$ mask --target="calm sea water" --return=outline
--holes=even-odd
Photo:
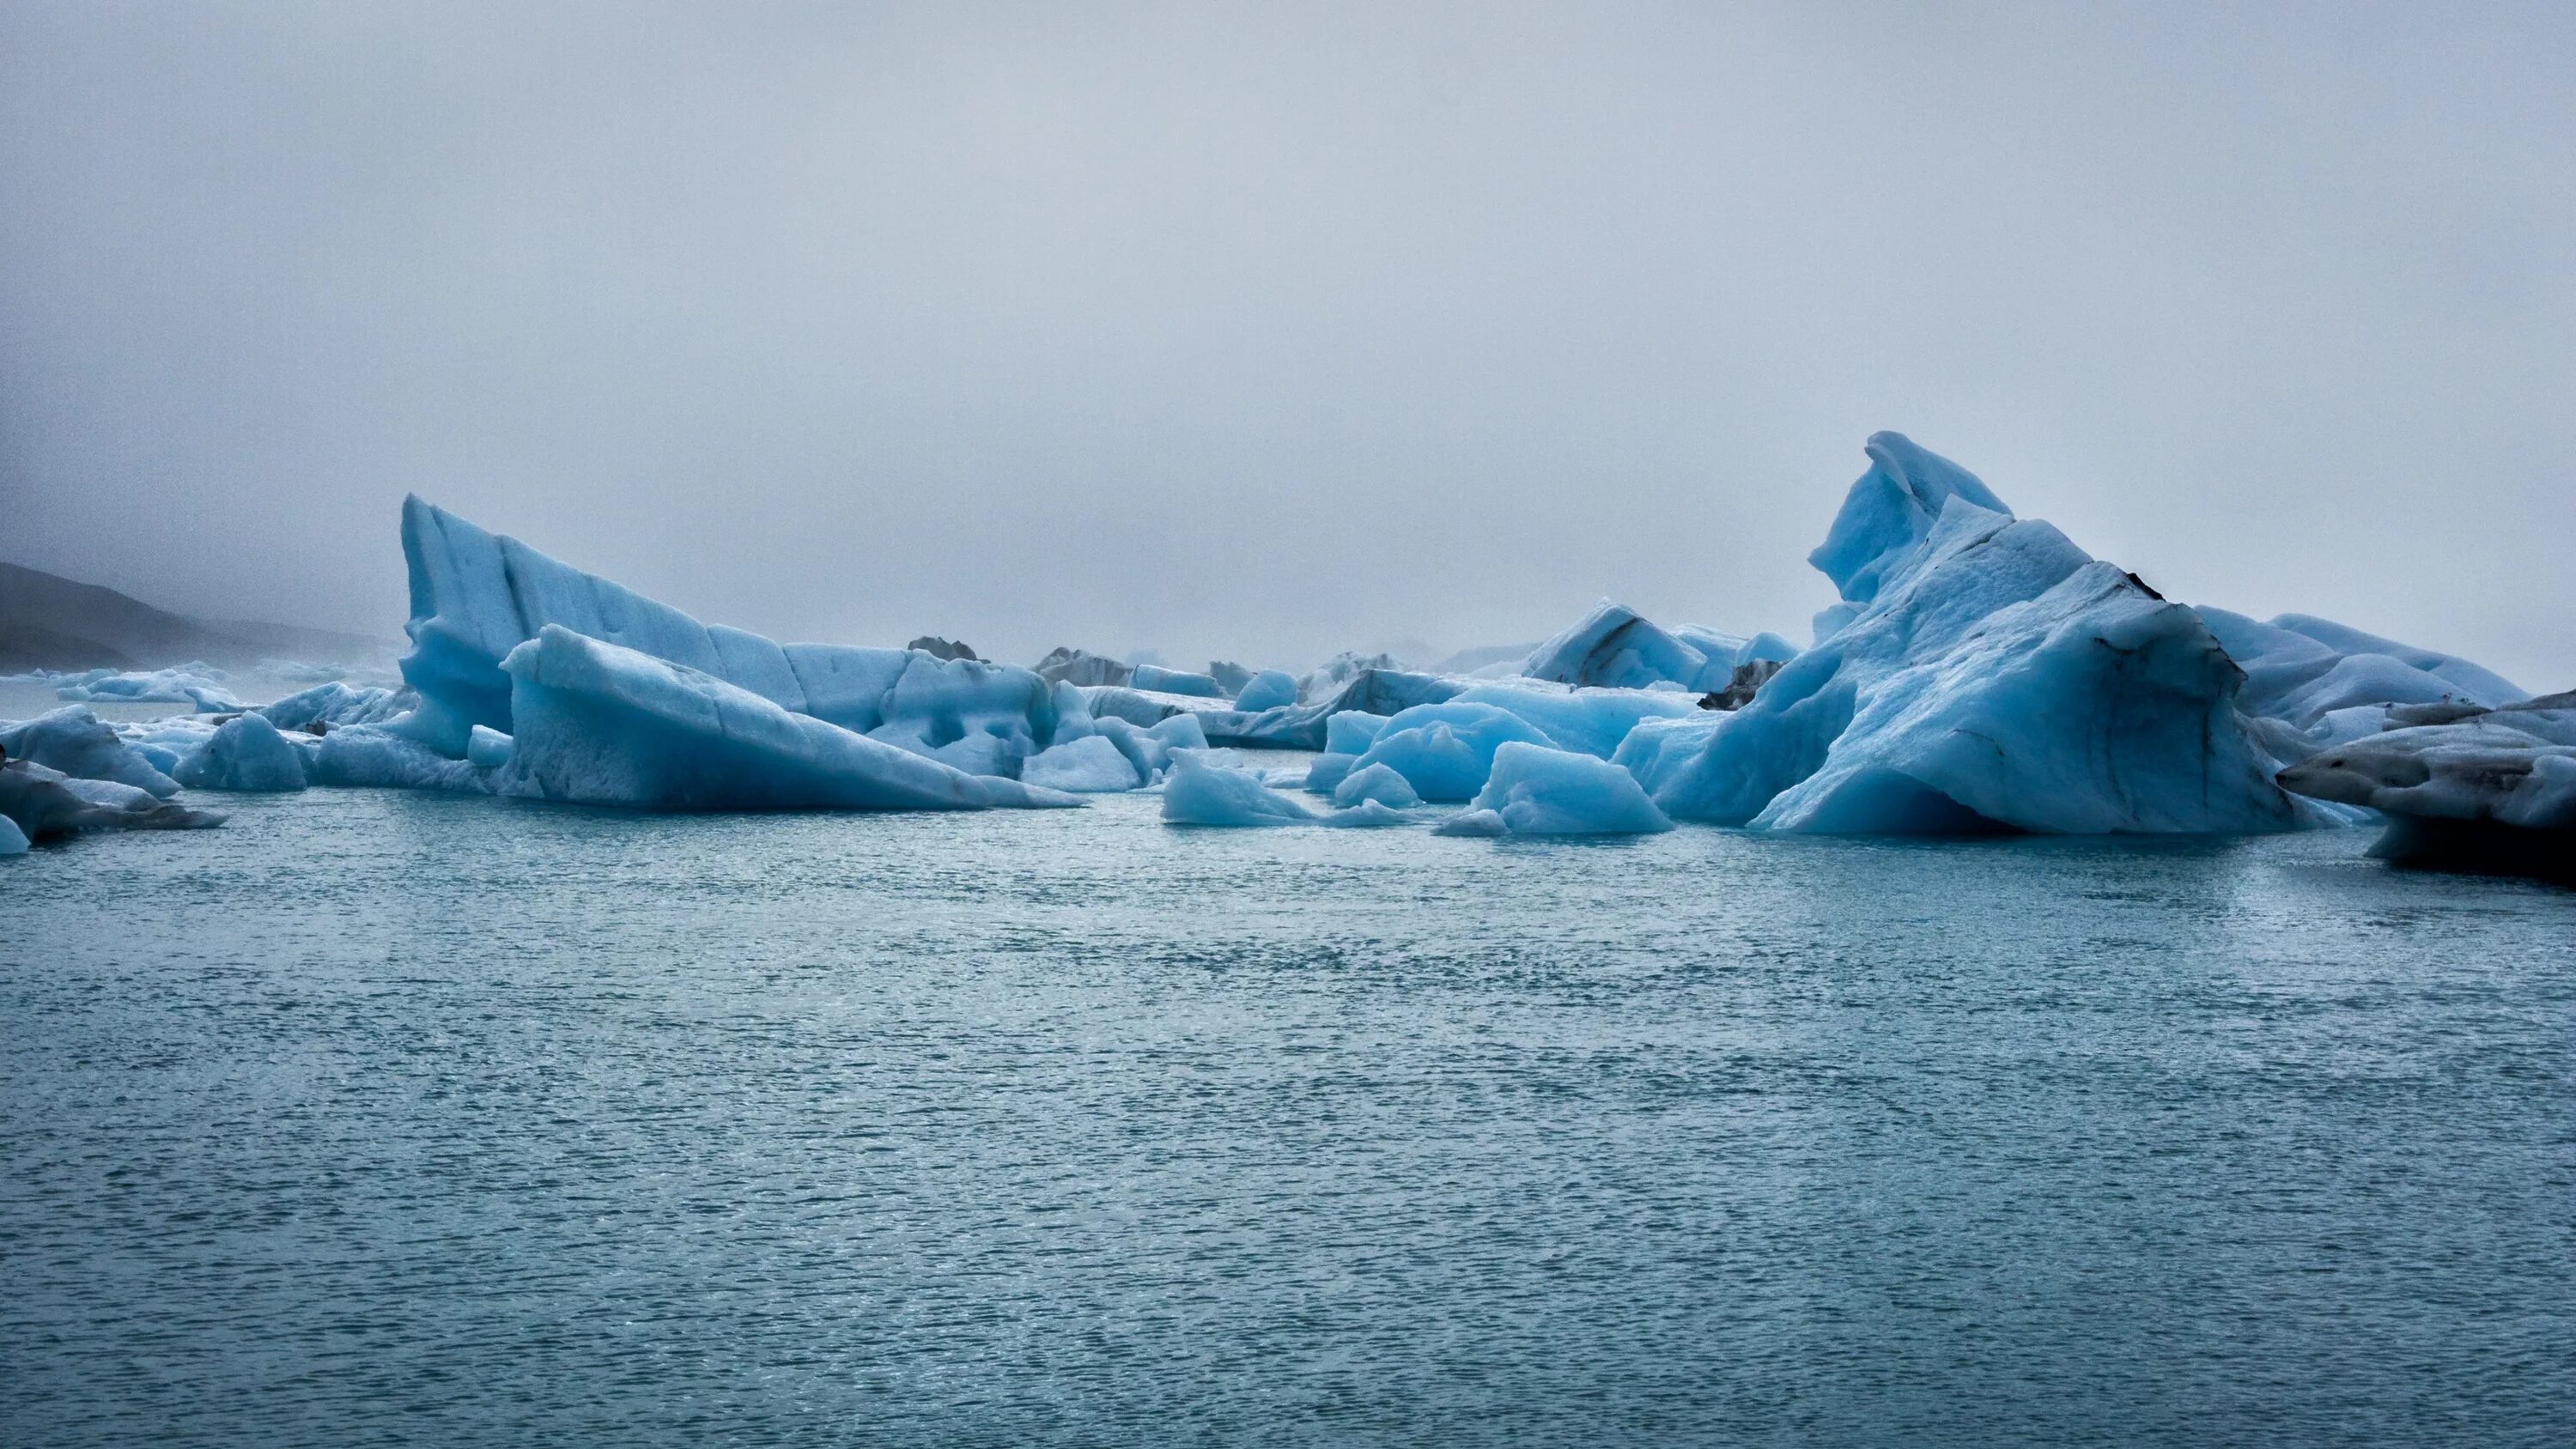
[[[1799,842],[1700,829],[1620,844],[1487,843],[1402,832],[1169,830],[1143,796],[1050,815],[658,818],[391,792],[242,800],[222,831],[88,840],[0,867],[0,1438],[12,1444],[1066,1443],[2535,1444],[2576,1441],[2576,892],[2393,872],[2363,858],[2366,832],[2221,842]]]

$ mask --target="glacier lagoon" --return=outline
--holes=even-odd
[[[2507,880],[2390,871],[2351,829],[2228,838],[1833,839],[1708,827],[1597,841],[1443,839],[1420,831],[1175,829],[1141,792],[1050,812],[662,816],[434,791],[320,790],[227,797],[223,830],[93,837],[10,861],[0,960],[0,1420],[24,1443],[1138,1443],[2541,1443],[2576,1423],[2575,893]]]

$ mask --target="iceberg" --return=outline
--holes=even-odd
[[[1641,689],[1660,683],[1676,684],[1695,691],[1711,687],[1703,682],[1713,668],[1710,656],[1621,605],[1604,598],[1581,620],[1531,653],[1521,672],[1530,678],[1569,685]],[[1717,667],[1720,673],[1732,667],[1732,652],[1742,641],[1728,640],[1726,663]]]
[[[1202,698],[1222,698],[1223,692],[1213,677],[1206,674],[1170,669],[1151,664],[1142,664],[1134,667],[1129,681],[1137,690]]]
[[[1321,826],[1337,828],[1372,828],[1411,825],[1414,821],[1403,810],[1375,800],[1364,800],[1351,807],[1337,810],[1315,822]]]
[[[1053,683],[1067,683],[1079,686],[1126,685],[1132,676],[1132,667],[1109,658],[1066,646],[1059,646],[1043,657],[1033,669],[1039,677]]]
[[[102,721],[86,706],[72,703],[22,723],[0,725],[0,756],[48,766],[71,778],[108,780],[140,789],[164,800],[176,794],[181,785],[139,752],[129,746],[115,728]]]
[[[1072,793],[1120,792],[1136,788],[1144,781],[1134,763],[1108,736],[1094,735],[1057,744],[1029,759],[1020,777],[1025,784]]]
[[[1735,711],[1641,723],[1615,754],[1670,817],[1819,833],[1943,833],[2004,829],[2062,833],[2266,831],[2334,823],[2342,817],[2285,793],[2272,779],[2282,761],[2236,702],[2246,677],[2193,609],[2168,602],[2116,567],[2092,559],[2045,522],[2017,520],[1970,474],[1890,433],[1871,438],[1872,468],[1854,485],[1816,562],[1839,585],[1849,614]]]
[[[1298,703],[1298,684],[1294,677],[1281,670],[1264,670],[1252,676],[1235,697],[1235,709],[1240,712],[1255,713]]]
[[[88,671],[57,687],[57,698],[76,702],[143,703],[184,703],[200,714],[242,710],[245,706],[223,687],[225,672],[201,661],[158,670],[119,673]]]
[[[1433,835],[1455,837],[1500,837],[1510,833],[1510,828],[1499,812],[1489,809],[1470,809],[1453,816],[1434,828]]]
[[[1538,728],[1556,747],[1607,759],[1640,721],[1651,718],[1692,718],[1701,714],[1701,706],[1693,696],[1666,691],[1623,688],[1581,688],[1556,692],[1524,683],[1500,682],[1476,685],[1457,696],[1454,702],[1492,704]]]
[[[2286,613],[2265,624],[2226,610],[2200,606],[2201,618],[2248,676],[2240,704],[2249,713],[2279,720],[2310,735],[2319,747],[2375,732],[2386,722],[2390,706],[2450,704],[2492,709],[2529,698],[2527,693],[2509,681],[2463,659],[2403,644],[2310,616]]]
[[[1229,827],[1269,826],[1313,823],[1317,817],[1300,803],[1267,787],[1260,778],[1246,771],[1216,766],[1194,751],[1177,754],[1164,787],[1161,819],[1170,824]]]
[[[978,776],[802,713],[700,670],[549,624],[502,661],[513,686],[510,715],[518,723],[510,761],[497,775],[502,794],[649,809],[963,809],[1075,805],[1077,797],[1006,779]]]
[[[300,791],[308,786],[303,754],[263,715],[252,711],[235,717],[216,728],[210,737],[179,762],[177,780],[189,788],[225,791],[278,793]]]
[[[349,725],[386,723],[416,707],[419,699],[407,692],[375,687],[353,687],[338,681],[326,681],[254,710],[280,730],[300,730],[310,733],[321,733],[314,726],[329,728]]]
[[[58,770],[29,761],[12,760],[0,766],[0,811],[28,840],[41,840],[93,829],[191,829],[220,825],[226,817],[222,813],[196,810],[164,801],[145,790],[111,781],[75,779]]]
[[[2519,874],[2576,884],[2576,691],[2486,709],[2441,705],[2397,709],[2389,730],[2330,749],[2280,772],[2279,783],[2302,796],[2383,812],[2390,823],[2372,853],[2399,863],[2489,873]]]
[[[1471,812],[1493,812],[1510,833],[1528,835],[1627,834],[1668,831],[1674,827],[1625,769],[1593,755],[1510,741],[1497,749],[1489,779],[1471,804]]]
[[[1425,803],[1404,776],[1388,765],[1381,763],[1348,771],[1330,793],[1335,806],[1348,808],[1370,801],[1399,811],[1416,807]]]
[[[0,815],[0,858],[27,854],[30,849],[30,840],[13,819],[5,815]]]
[[[917,651],[776,642],[741,630],[712,625],[567,565],[507,537],[493,535],[414,496],[404,504],[402,534],[410,591],[412,649],[399,664],[403,677],[424,701],[403,731],[451,758],[463,756],[474,724],[516,736],[512,715],[516,688],[502,661],[549,625],[693,671],[758,696],[786,710],[864,736],[891,725],[933,752],[983,733],[1024,745],[1016,754],[970,743],[986,759],[1021,758],[1053,742],[1056,714],[1052,683],[1022,669]]]
[[[1365,752],[1356,759],[1352,774],[1380,764],[1392,768],[1426,801],[1470,800],[1484,787],[1497,748],[1510,741],[1547,745],[1551,740],[1534,725],[1493,704],[1450,702],[1415,706],[1392,715]]]
[[[358,725],[328,731],[312,748],[306,762],[308,784],[336,788],[388,788],[472,794],[493,793],[493,772],[467,759],[452,759],[387,726]]]

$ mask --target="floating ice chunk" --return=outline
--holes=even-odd
[[[113,781],[76,779],[33,761],[13,760],[0,768],[0,816],[6,816],[29,840],[40,840],[90,829],[188,829],[220,825],[226,817],[220,812],[196,810],[160,800],[149,792]]]
[[[281,735],[276,726],[258,712],[240,714],[217,728],[209,738],[179,763],[177,779],[189,788],[227,791],[278,793],[300,791],[308,787],[304,755]]]
[[[0,858],[27,854],[31,846],[29,839],[12,818],[0,814]]]
[[[2403,644],[2308,616],[2285,613],[2266,625],[2226,610],[2203,606],[2199,611],[2206,625],[2248,675],[2240,706],[2250,713],[2280,719],[2301,730],[2314,730],[2329,716],[2370,706],[2450,703],[2493,709],[2528,697],[2519,687],[2468,661]],[[2360,732],[2361,717],[2350,716],[2316,739],[2321,747],[2346,734]]]
[[[1471,809],[1457,814],[1433,829],[1435,835],[1458,837],[1499,837],[1510,833],[1510,828],[1500,813],[1490,809]]]
[[[967,734],[948,744],[930,750],[929,757],[972,775],[1016,779],[1032,750],[1026,734],[986,730]]]
[[[145,703],[187,703],[198,713],[236,711],[245,707],[223,687],[225,672],[201,661],[158,670],[120,673],[86,673],[56,689],[58,699],[80,702]]]
[[[1818,561],[1863,602],[1845,625],[1782,669],[1745,707],[1712,720],[1643,723],[1615,754],[1669,816],[1771,828],[1838,833],[1943,832],[2004,828],[2053,832],[2242,832],[2331,823],[2330,814],[2286,795],[2271,780],[2280,760],[2234,702],[2244,677],[2194,611],[2164,601],[2112,565],[2095,562],[2045,523],[2017,520],[1973,503],[1962,471],[1887,447],[1880,435],[1872,473],[1858,484]],[[1950,490],[1940,520],[1918,537],[1912,516],[1926,476]]]
[[[281,730],[306,730],[316,722],[328,727],[387,722],[416,704],[416,698],[400,691],[371,687],[356,687],[330,680],[261,707],[255,711]]]
[[[1330,795],[1352,771],[1357,762],[1356,755],[1326,753],[1319,755],[1309,764],[1302,787],[1312,793]]]
[[[2395,729],[2337,746],[2280,772],[2280,784],[2305,796],[2383,811],[2390,821],[2372,854],[2401,863],[2447,869],[2526,875],[2576,884],[2576,691],[2520,702],[2492,711],[2443,706],[2395,710]]]
[[[1594,756],[1513,741],[1498,748],[1487,784],[1473,802],[1474,811],[1496,813],[1512,834],[1538,835],[1650,833],[1671,830],[1672,824],[1625,769]]]
[[[1249,772],[1215,766],[1195,751],[1177,754],[1163,790],[1162,818],[1166,823],[1234,827],[1312,823],[1316,817],[1298,801],[1270,789]]]
[[[1390,766],[1380,763],[1349,771],[1331,792],[1334,804],[1345,808],[1371,801],[1396,809],[1409,809],[1423,804],[1422,798],[1404,777]]]
[[[1532,678],[1571,685],[1644,688],[1663,680],[1698,689],[1712,667],[1709,655],[1661,629],[1629,609],[1605,598],[1583,619],[1533,652],[1521,672]],[[1730,659],[1740,640],[1725,640]]]
[[[1201,750],[1209,748],[1210,743],[1200,718],[1192,714],[1181,714],[1168,717],[1146,728],[1145,734],[1172,750],[1196,749]]]
[[[514,749],[514,742],[511,736],[480,726],[474,726],[470,736],[466,756],[467,761],[473,765],[486,770],[497,770],[507,763]]]
[[[1459,695],[1456,702],[1489,704],[1503,709],[1538,728],[1554,746],[1607,759],[1641,719],[1688,717],[1701,713],[1695,695],[1640,689],[1580,689],[1558,692],[1519,684],[1481,684]]]
[[[160,799],[175,795],[181,786],[125,742],[115,728],[99,720],[89,708],[76,704],[55,709],[28,721],[0,726],[0,752],[12,759],[24,759],[56,769],[73,778],[111,780],[147,791]]]
[[[1169,669],[1150,664],[1135,666],[1130,682],[1138,690],[1203,698],[1222,698],[1222,692],[1214,679],[1206,674]]]
[[[474,723],[512,734],[513,681],[502,669],[503,658],[547,624],[700,672],[794,711],[864,735],[896,723],[934,751],[978,733],[1025,736],[1030,749],[1052,742],[1056,714],[1051,683],[1026,670],[915,651],[804,644],[784,645],[738,629],[705,625],[691,616],[548,557],[510,538],[499,537],[413,497],[404,504],[403,540],[410,581],[412,651],[400,662],[403,675],[425,701],[402,731],[452,757],[462,756]]]
[[[1135,789],[1142,781],[1137,768],[1110,739],[1096,735],[1059,743],[1027,760],[1020,779],[1029,785],[1076,793],[1115,792]]]
[[[1510,712],[1490,704],[1453,702],[1412,707],[1393,715],[1353,769],[1382,764],[1392,767],[1427,801],[1467,800],[1483,788],[1496,748],[1509,741],[1549,744],[1545,733]]]
[[[1809,562],[1833,581],[1843,601],[1862,606],[1876,598],[1883,580],[1895,571],[1926,541],[1952,497],[1990,513],[2011,517],[2011,510],[1976,476],[1893,431],[1874,433],[1864,445],[1872,466],[1850,489],[1825,541],[1809,555]]]
[[[1298,701],[1297,679],[1282,670],[1264,670],[1254,675],[1235,698],[1235,708],[1240,711],[1254,713],[1278,707],[1295,705]]]
[[[512,758],[498,779],[505,794],[654,809],[968,809],[995,806],[1041,807],[1080,803],[1074,797],[1000,778],[976,776],[785,708],[711,675],[550,625],[504,660],[514,684],[511,712],[518,723]],[[325,751],[342,732],[324,738]]]
[[[1329,754],[1355,757],[1365,752],[1386,725],[1390,716],[1354,709],[1336,713],[1327,718],[1325,749]]]
[[[1414,819],[1402,810],[1375,800],[1364,800],[1353,806],[1335,811],[1316,822],[1324,826],[1342,828],[1369,828],[1410,825]]]
[[[492,772],[465,760],[447,758],[424,744],[380,725],[357,725],[329,731],[314,745],[305,765],[309,784],[335,788],[391,788],[477,794],[492,793]]]

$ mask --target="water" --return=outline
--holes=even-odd
[[[89,840],[0,868],[0,1437],[13,1444],[1059,1443],[2520,1444],[2576,1434],[2576,892],[2384,870],[2355,833],[2225,842],[1797,842],[1698,829],[1623,844],[1499,844],[1399,832],[1166,830],[1142,796],[1052,815],[659,818],[391,792],[242,800],[225,830]]]

